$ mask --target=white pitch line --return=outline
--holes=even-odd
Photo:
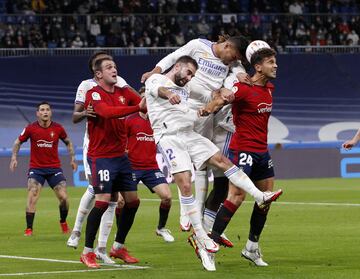
[[[273,203],[275,204],[282,205],[305,205],[324,206],[343,206],[356,207],[360,207],[360,204],[356,203],[337,203],[319,202],[285,202],[277,201]],[[158,199],[140,199],[143,201],[159,202],[162,200]],[[248,203],[252,204],[254,202],[250,201],[246,201],[243,203]],[[175,199],[171,200],[174,202],[179,202],[179,200]]]
[[[95,269],[75,270],[58,271],[38,272],[32,272],[20,273],[16,273],[0,274],[0,278],[2,276],[17,276],[36,275],[40,275],[55,274],[74,273],[96,272],[112,271],[119,270],[139,269],[143,269],[148,267],[134,267],[132,268],[117,268],[99,269]]]
[[[117,270],[131,270],[146,269],[150,267],[144,266],[127,265],[109,264],[100,264],[101,266],[105,266],[116,267],[111,269],[110,268],[106,269],[99,269],[93,270],[89,269],[83,270],[58,271],[40,272],[17,273],[5,274],[0,274],[0,276],[6,276],[27,275],[41,274],[62,273],[66,273],[87,272]],[[39,261],[54,262],[65,263],[78,264],[82,264],[80,261],[64,260],[55,259],[41,258],[26,257],[20,256],[4,255],[0,255],[0,258],[12,259],[25,260]]]

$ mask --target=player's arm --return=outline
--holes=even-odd
[[[197,39],[194,39],[189,42],[175,51],[169,54],[159,61],[155,67],[149,72],[147,72],[143,74],[141,79],[141,83],[144,83],[151,75],[155,74],[159,74],[163,72],[168,69],[175,64],[176,60],[182,56],[187,55],[192,56],[193,52],[193,50],[199,48],[197,47],[199,43]]]
[[[350,140],[345,141],[342,145],[342,147],[348,150],[357,145],[360,140],[360,129],[359,129],[353,138]]]
[[[76,103],[74,107],[73,115],[72,116],[72,120],[74,124],[81,122],[84,119],[88,117],[96,117],[96,114],[91,104],[85,109],[84,106],[84,104],[80,103]]]
[[[158,90],[158,96],[163,99],[168,99],[171,104],[173,105],[178,104],[182,101],[181,100],[180,96],[175,93],[171,92],[171,91],[164,87],[159,87]]]
[[[17,138],[14,142],[13,144],[12,153],[10,164],[10,170],[13,172],[16,168],[18,163],[17,160],[17,156],[21,146],[22,142]]]
[[[234,99],[234,94],[232,91],[225,88],[221,88],[220,90],[213,92],[213,100],[207,104],[202,108],[200,108],[199,113],[200,116],[206,116],[219,110],[225,105],[232,102]]]
[[[63,139],[62,140],[66,146],[69,154],[70,156],[70,164],[74,172],[75,171],[77,170],[77,165],[75,160],[75,156],[74,147],[72,142],[69,137],[67,137]]]

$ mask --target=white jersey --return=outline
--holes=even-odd
[[[235,128],[233,122],[233,118],[231,109],[233,105],[229,104],[225,106],[215,114],[215,127],[219,126],[229,132],[235,133]],[[225,79],[223,87],[232,90],[233,85],[238,82],[237,76],[234,72],[230,72],[230,73],[226,79]],[[240,72],[245,71],[241,65],[236,67],[237,68],[236,72]]]
[[[88,80],[83,80],[80,84],[77,89],[75,101],[75,104],[84,104],[85,102],[86,97],[86,93],[94,87],[98,85],[96,81],[93,79],[86,79]],[[128,85],[126,81],[122,78],[119,76],[117,76],[117,81],[116,86],[120,87],[124,87]],[[89,141],[87,130],[87,126],[86,124],[85,134],[84,136],[83,147],[87,149]]]
[[[189,93],[187,86],[179,87],[164,75],[159,74],[155,74],[146,80],[145,85],[145,94],[149,118],[153,130],[156,143],[158,143],[162,135],[175,133],[182,130],[192,130],[195,122],[198,117],[196,111],[190,108],[188,101]],[[172,105],[168,99],[164,99],[158,96],[158,91],[159,87],[164,87],[170,91],[180,96],[181,100],[180,104]]]
[[[160,67],[164,71],[171,67],[179,57],[186,55],[191,56],[198,64],[198,69],[194,76],[188,84],[190,91],[190,102],[194,107],[196,109],[211,101],[211,94],[213,90],[216,90],[221,88],[226,77],[229,71],[229,66],[225,65],[219,58],[214,55],[213,48],[213,42],[203,39],[194,39],[172,53],[163,58],[156,66]]]

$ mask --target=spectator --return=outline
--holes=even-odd
[[[303,13],[303,9],[302,5],[300,5],[299,1],[295,0],[292,4],[289,5],[289,13],[297,15],[302,15]]]
[[[358,45],[359,39],[359,37],[355,30],[352,30],[347,36],[347,40],[351,43],[348,44],[354,46]]]
[[[95,37],[101,34],[101,28],[99,22],[98,24],[98,19],[94,19],[92,23],[90,25],[90,35]]]
[[[82,41],[80,36],[78,34],[72,42],[71,45],[72,48],[80,48],[84,46],[84,42]]]

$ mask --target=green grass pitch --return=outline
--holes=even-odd
[[[134,225],[127,239],[126,245],[133,255],[140,259],[138,266],[150,267],[144,270],[116,270],[112,267],[102,267],[101,271],[79,272],[88,268],[78,263],[65,263],[8,258],[10,256],[78,261],[84,242],[83,236],[79,249],[75,250],[66,247],[67,236],[60,233],[58,208],[56,198],[49,187],[43,188],[35,217],[33,237],[24,237],[26,189],[0,189],[0,278],[124,278],[154,278],[158,279],[167,278],[312,278],[360,278],[359,258],[360,252],[360,179],[305,179],[303,180],[277,180],[277,187],[283,187],[284,193],[280,200],[273,205],[260,242],[265,259],[271,266],[264,268],[257,268],[241,257],[240,252],[246,242],[252,205],[249,199],[237,212],[227,230],[227,236],[234,241],[235,248],[223,248],[217,253],[216,260],[217,271],[212,273],[204,271],[192,248],[188,245],[186,240],[189,233],[180,232],[178,223],[179,205],[175,187],[172,185],[174,200],[167,227],[173,232],[176,242],[169,244],[163,242],[154,232],[157,223],[159,200],[141,185],[138,193],[142,199]],[[86,188],[77,188],[69,187],[70,207],[68,222],[72,227],[80,197]],[[114,238],[115,225],[109,240],[109,246]],[[37,273],[32,275],[23,275],[19,273]]]

